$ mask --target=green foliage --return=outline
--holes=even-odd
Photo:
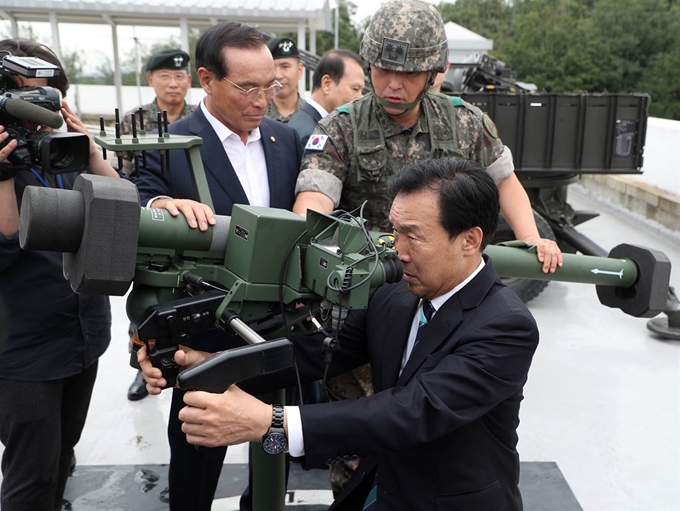
[[[338,47],[344,49],[352,50],[358,53],[361,41],[361,31],[352,23],[351,18],[356,12],[357,5],[352,2],[347,0],[339,0],[339,26]],[[335,36],[334,32],[317,32],[316,39],[316,44],[317,54],[321,55],[327,51],[334,48],[335,40]],[[297,33],[277,33],[276,36],[285,36],[297,41]],[[331,18],[333,25],[335,18],[335,8],[331,12]],[[306,48],[310,47],[308,39]]]
[[[345,0],[339,0],[339,29],[338,44],[339,48],[351,50],[357,53],[359,52],[361,37],[359,29],[352,24],[351,17],[355,15],[357,6],[353,2]],[[324,52],[334,48],[334,41],[335,37],[334,33],[322,32],[317,34],[317,54],[322,55]],[[331,18],[334,23],[335,17],[335,9],[332,9]]]
[[[642,89],[650,94],[652,99],[650,107],[650,115],[657,117],[680,120],[680,45],[675,47],[673,51],[665,53],[661,59],[652,67],[648,68],[643,74],[640,84]]]
[[[555,92],[648,92],[652,97],[650,112],[654,115],[675,118],[680,118],[680,5],[677,0],[456,0],[455,3],[441,3],[438,7],[445,21],[453,21],[495,42],[493,54],[517,72],[520,81],[535,83],[540,90]]]
[[[453,3],[441,3],[438,8],[445,23],[454,22],[488,39],[495,41],[502,41],[512,36],[512,6],[505,0],[458,0]]]

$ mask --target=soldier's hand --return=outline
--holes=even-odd
[[[173,216],[177,216],[181,212],[186,218],[188,225],[192,228],[198,228],[202,231],[206,231],[208,227],[216,224],[216,217],[210,207],[201,203],[192,200],[184,199],[178,199],[160,198],[153,201],[150,207],[165,209]]]
[[[537,258],[542,264],[542,271],[545,273],[554,273],[557,267],[561,267],[563,263],[563,259],[561,251],[559,247],[555,241],[549,239],[539,238],[537,237],[533,239],[523,239],[526,243],[534,245],[537,247]]]

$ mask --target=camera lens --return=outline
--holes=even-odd
[[[50,144],[49,151],[50,151],[49,160],[53,169],[64,169],[69,167],[72,163],[74,159],[73,155],[69,150],[69,146],[66,140],[55,140]]]

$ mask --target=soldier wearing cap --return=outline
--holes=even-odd
[[[158,130],[158,114],[166,110],[169,124],[194,112],[197,106],[187,104],[185,98],[191,85],[191,76],[189,68],[190,58],[187,52],[179,49],[169,49],[160,51],[151,55],[147,61],[145,68],[147,75],[147,82],[154,90],[156,96],[153,102],[142,106],[144,117],[144,130],[149,131]],[[139,107],[126,113],[121,123],[121,134],[132,134],[132,126],[131,117],[133,113],[138,117]],[[133,170],[132,153],[125,152],[123,156],[123,170],[129,174]],[[139,118],[136,118],[137,130],[140,126]]]
[[[296,187],[295,212],[304,215],[309,208],[323,213],[337,209],[352,211],[368,201],[362,213],[373,229],[392,231],[389,215],[391,200],[387,192],[387,180],[408,162],[430,158],[460,157],[476,161],[492,176],[498,187],[502,212],[517,238],[537,247],[537,258],[543,262],[543,272],[553,272],[562,262],[561,252],[554,241],[540,238],[528,197],[515,174],[511,151],[501,142],[495,125],[489,116],[460,98],[429,92],[436,74],[444,71],[447,61],[448,43],[442,18],[434,6],[419,0],[393,0],[382,5],[372,18],[362,40],[360,55],[368,63],[372,92],[337,109],[321,121],[307,143]],[[350,398],[371,392],[371,374],[367,365],[329,382],[330,391],[338,398]],[[336,493],[346,477],[338,473],[341,465],[331,467],[331,479]]]
[[[291,117],[305,105],[305,100],[301,98],[298,92],[298,84],[304,73],[304,66],[300,60],[299,52],[295,41],[287,37],[271,38],[268,44],[276,65],[276,79],[283,86],[276,96],[271,99],[265,116],[280,122],[288,123]]]

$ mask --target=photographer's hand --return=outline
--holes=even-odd
[[[14,186],[14,179],[11,178],[0,182],[0,233],[6,237],[12,237],[18,232],[19,226],[19,215]],[[17,144],[15,140],[10,140],[0,151],[0,161],[5,162],[12,151],[13,151]],[[9,135],[5,130],[4,126],[0,125],[0,145],[6,142]]]
[[[87,135],[89,139],[89,168],[91,173],[104,176],[116,177],[120,177],[113,167],[104,159],[102,153],[97,147],[92,136],[82,121],[71,109],[65,100],[62,100],[62,105],[61,112],[63,117],[66,122],[68,131],[80,133]]]

